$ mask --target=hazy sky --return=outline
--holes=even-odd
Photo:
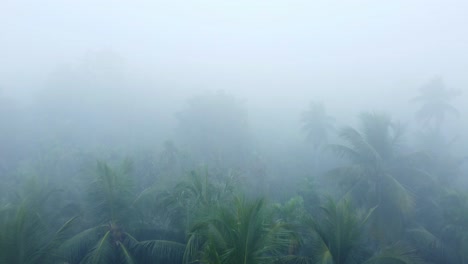
[[[52,72],[66,64],[80,64],[86,55],[98,51],[113,51],[125,60],[132,74],[147,78],[155,83],[168,84],[184,89],[225,89],[255,102],[276,102],[286,100],[301,108],[311,99],[333,101],[336,108],[353,99],[360,108],[404,104],[416,91],[417,87],[434,76],[442,76],[451,87],[462,89],[468,85],[468,0],[393,0],[389,1],[303,0],[249,0],[228,1],[216,0],[203,1],[111,0],[0,0],[0,87],[10,91],[20,91],[41,86]]]

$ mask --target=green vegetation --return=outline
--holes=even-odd
[[[452,152],[442,125],[446,113],[456,111],[448,102],[454,96],[436,81],[423,90],[417,101],[424,103],[416,116],[424,122],[418,144],[409,144],[407,129],[388,114],[365,112],[358,116],[358,124],[334,129],[336,121],[326,112],[324,104],[312,103],[302,116],[302,124],[307,136],[303,142],[311,155],[290,155],[281,151],[271,153],[254,144],[245,109],[235,98],[224,93],[205,94],[190,100],[187,108],[179,113],[175,139],[164,141],[159,151],[138,151],[127,158],[128,150],[111,151],[105,147],[84,152],[83,141],[69,142],[61,134],[36,155],[15,163],[13,156],[4,159],[0,172],[2,179],[0,202],[0,263],[43,263],[96,264],[100,263],[243,264],[295,263],[320,264],[367,264],[468,263],[468,193],[463,188],[467,183],[459,177],[464,174],[463,157]],[[66,128],[78,134],[80,127],[71,126]],[[302,161],[288,167],[287,163],[293,160]]]

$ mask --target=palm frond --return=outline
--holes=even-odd
[[[103,263],[109,263],[113,262],[114,258],[113,246],[114,246],[111,242],[111,232],[109,229],[98,241],[94,247],[88,254],[85,258],[85,263],[90,263],[94,264]]]
[[[159,240],[149,240],[147,241],[143,241],[136,243],[132,249],[134,253],[136,258],[142,263],[148,263],[151,261],[155,261],[165,263],[169,262],[172,263],[182,263],[183,258],[186,246],[183,244],[171,241]]]
[[[96,244],[99,239],[100,233],[103,233],[105,229],[102,225],[97,227],[91,228],[83,231],[68,239],[60,246],[58,250],[60,258],[65,260],[70,263],[80,263]]]
[[[401,243],[396,243],[384,249],[377,253],[372,257],[368,260],[363,263],[366,264],[375,264],[373,263],[380,264],[422,264],[423,262],[420,257],[417,257],[416,250],[412,248]]]

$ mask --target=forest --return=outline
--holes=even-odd
[[[438,0],[167,0],[0,0],[0,264],[468,264],[468,0]]]
[[[132,108],[124,101],[104,101],[110,98],[128,98],[120,94],[108,97],[109,89],[76,89],[74,96],[87,106],[64,103],[68,95],[55,88],[44,89],[27,108],[3,96],[0,112],[6,125],[2,124],[0,171],[2,181],[0,207],[0,263],[230,263],[328,263],[332,264],[367,263],[468,263],[468,206],[466,153],[456,151],[456,144],[463,144],[449,129],[448,123],[463,117],[452,103],[460,95],[459,91],[448,88],[442,79],[435,78],[423,85],[409,102],[418,107],[410,126],[398,121],[387,112],[361,111],[349,124],[341,123],[328,112],[325,102],[313,102],[303,107],[301,115],[295,118],[301,138],[300,145],[273,148],[275,138],[255,139],[247,109],[241,100],[225,91],[205,92],[192,97],[175,114],[176,122],[171,140],[159,141],[159,147],[153,147],[139,131],[145,128],[152,131],[146,120],[139,120],[139,109]]]

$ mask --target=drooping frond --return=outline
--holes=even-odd
[[[58,259],[55,253],[56,249],[64,239],[66,234],[75,218],[68,220],[60,227],[55,228],[50,226],[48,217],[44,205],[56,191],[39,185],[33,178],[26,187],[27,192],[18,195],[18,201],[3,206],[0,211],[0,263],[39,263],[52,262]]]
[[[375,254],[372,258],[364,262],[364,264],[422,264],[423,262],[420,257],[417,256],[416,251],[412,248],[401,243],[396,243],[388,247]]]
[[[359,158],[359,162],[363,163],[374,162],[372,163],[380,162],[381,158],[379,153],[373,147],[358,131],[353,128],[349,127],[345,127],[339,132],[340,137],[344,139],[349,146],[349,148],[357,154]]]
[[[85,257],[88,253],[96,244],[99,239],[99,234],[105,231],[104,226],[99,226],[97,227],[91,228],[83,231],[68,239],[61,245],[59,249],[59,253],[60,257],[70,263],[80,263]]]
[[[422,246],[424,249],[435,250],[439,249],[444,246],[443,245],[441,240],[435,235],[425,228],[421,226],[419,227],[412,228],[407,230],[407,233],[410,234],[410,238],[415,242],[415,244]]]
[[[97,163],[94,180],[90,183],[88,197],[94,213],[100,217],[100,223],[104,223],[110,221],[122,220],[124,216],[128,215],[132,202],[135,198],[133,191],[133,184],[131,180],[128,176],[128,172],[132,166],[128,162],[124,162],[120,170],[115,170],[110,167],[106,163],[97,161]]]
[[[185,245],[177,242],[161,240],[150,240],[148,241],[142,241],[134,244],[132,250],[136,258],[141,263],[149,263],[152,261],[158,263],[182,263],[183,257],[185,250]]]
[[[383,240],[402,231],[402,224],[404,219],[413,207],[414,203],[411,191],[405,184],[410,184],[414,182],[404,181],[405,177],[413,179],[413,174],[417,169],[416,155],[402,155],[401,150],[402,127],[392,122],[390,117],[384,114],[368,113],[360,114],[361,127],[360,131],[350,127],[343,129],[340,134],[345,143],[340,145],[332,145],[328,147],[340,156],[348,160],[351,164],[342,166],[332,170],[327,174],[335,177],[344,189],[345,197],[353,197],[354,200],[368,208],[377,206],[374,219],[374,234],[378,234],[379,240]],[[394,229],[388,228],[395,225]]]
[[[125,244],[120,241],[117,241],[116,244],[118,246],[121,257],[120,258],[120,263],[125,264],[134,264],[135,262],[132,256],[129,251],[125,245]]]
[[[347,200],[343,200],[336,204],[331,198],[326,203],[322,208],[322,215],[317,218],[312,218],[308,222],[312,232],[316,237],[313,248],[313,255],[316,263],[361,263],[365,257],[365,252],[363,248],[364,241],[362,240],[365,224],[375,209],[370,210],[364,215],[358,215]]]
[[[232,207],[222,206],[212,211],[210,215],[201,219],[192,226],[187,247],[186,256],[191,259],[209,263],[273,263],[286,252],[291,244],[292,238],[292,233],[283,222],[271,222],[265,207],[265,202],[261,199],[254,201],[248,201],[242,198],[236,198]]]

